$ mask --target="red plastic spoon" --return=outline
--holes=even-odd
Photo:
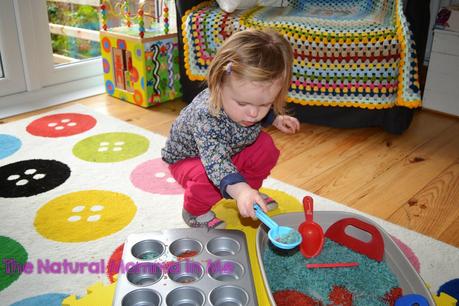
[[[302,242],[300,245],[300,252],[307,258],[311,258],[317,256],[321,251],[323,247],[324,241],[324,233],[320,225],[313,221],[313,199],[309,196],[305,196],[303,199],[303,204],[305,213],[306,221],[300,224],[298,230],[302,236]]]

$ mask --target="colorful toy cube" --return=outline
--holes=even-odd
[[[126,20],[122,26],[109,28],[106,23],[106,14],[107,4],[102,1],[101,10],[102,28],[100,32],[101,50],[105,83],[107,93],[122,100],[130,102],[143,107],[147,107],[171,100],[181,96],[181,88],[178,61],[178,51],[177,34],[169,33],[168,6],[162,5],[164,23],[152,22],[146,30],[144,26],[144,14],[151,16],[143,11],[144,7],[140,6],[134,19],[137,23],[132,22],[129,11],[129,3],[125,0],[123,16]]]

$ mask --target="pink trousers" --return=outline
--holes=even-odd
[[[172,175],[179,184],[185,189],[184,198],[184,207],[186,211],[193,215],[197,216],[207,212],[223,197],[218,189],[209,179],[200,158],[189,158],[168,166]],[[268,177],[272,168],[276,165],[280,152],[276,147],[270,135],[262,131],[255,142],[241,151],[241,152],[233,156],[232,161],[241,175],[251,187],[258,190],[262,185],[264,179]]]

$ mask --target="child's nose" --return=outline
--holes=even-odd
[[[258,115],[258,108],[254,106],[251,106],[248,111],[248,115],[252,118],[256,118]]]

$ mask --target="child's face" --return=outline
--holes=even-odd
[[[250,126],[258,122],[266,116],[282,87],[282,79],[280,78],[273,81],[265,82],[259,82],[249,81],[230,75],[225,81],[223,85],[222,98],[223,109],[230,119],[243,126]]]

